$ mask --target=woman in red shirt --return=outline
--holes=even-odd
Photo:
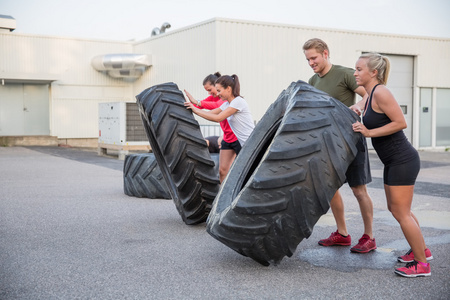
[[[219,166],[219,173],[220,183],[224,180],[236,156],[240,149],[240,145],[237,138],[231,129],[227,119],[220,122],[223,133],[222,143],[220,143]],[[218,71],[216,73],[208,75],[203,81],[203,86],[210,96],[204,99],[199,101],[193,98],[191,94],[185,90],[184,91],[190,102],[200,109],[205,109],[212,110],[220,107],[225,101],[220,98],[217,94],[217,91],[215,87],[215,82],[221,75]]]

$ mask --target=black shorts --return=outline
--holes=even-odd
[[[222,139],[221,146],[221,150],[234,150],[236,154],[237,155],[238,155],[241,149],[241,146],[238,140],[235,141],[231,143],[226,142],[223,140]]]
[[[361,137],[357,144],[357,149],[358,151],[355,158],[348,168],[346,174],[346,181],[350,187],[355,187],[361,185],[366,185],[372,181],[369,158],[367,149],[366,138],[361,135]]]
[[[412,160],[408,161],[408,162],[397,165],[386,165],[384,169],[383,180],[384,178],[384,184],[391,186],[407,186],[414,185],[420,169],[420,159],[418,155]]]

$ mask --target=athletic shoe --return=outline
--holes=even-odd
[[[405,267],[395,269],[395,273],[401,276],[408,277],[421,277],[430,276],[431,274],[430,264],[428,263],[424,266],[416,261],[411,262],[407,263]]]
[[[398,257],[398,261],[401,262],[406,263],[414,261],[414,254],[412,251],[412,249],[410,249],[405,255],[401,256]],[[425,250],[426,259],[429,260],[433,259],[433,257],[430,250],[427,247]]]
[[[352,236],[348,235],[345,237],[341,235],[338,231],[332,233],[331,234],[327,239],[323,239],[318,242],[319,245],[324,246],[336,246],[334,245],[341,246],[350,246],[351,244],[351,237]]]
[[[375,239],[370,239],[370,237],[366,234],[364,234],[359,240],[358,244],[351,248],[350,251],[356,253],[367,253],[377,248],[376,244]]]

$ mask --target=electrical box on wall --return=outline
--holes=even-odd
[[[150,148],[149,142],[140,115],[137,104],[133,102],[113,102],[109,103],[99,103],[99,137],[98,141],[99,145],[99,155],[101,150],[104,154],[107,149],[113,149],[121,151],[122,154],[127,154],[129,150],[149,150]],[[119,154],[121,159],[123,155]]]

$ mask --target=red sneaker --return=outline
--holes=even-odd
[[[367,253],[377,248],[376,244],[375,239],[370,239],[370,237],[366,234],[364,234],[359,240],[358,244],[351,248],[350,251],[356,253]]]
[[[414,261],[414,254],[412,251],[412,249],[410,249],[405,255],[401,256],[398,257],[398,261],[401,262],[406,263]],[[429,260],[433,259],[433,257],[430,250],[427,247],[425,250],[426,259]]]
[[[428,262],[425,267],[420,263],[416,261],[411,262],[407,263],[405,267],[395,269],[395,273],[401,276],[408,277],[421,277],[430,276],[431,274],[430,264]]]
[[[351,237],[352,236],[348,235],[345,237],[341,235],[338,231],[334,232],[326,239],[323,239],[318,242],[319,245],[324,246],[336,246],[334,245],[343,246],[350,246],[351,244]]]

